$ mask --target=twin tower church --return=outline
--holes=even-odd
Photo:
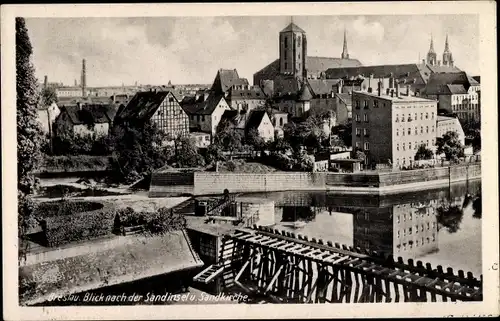
[[[361,67],[362,65],[359,60],[351,58],[348,51],[347,37],[344,29],[343,49],[340,58],[308,56],[307,51],[308,44],[307,39],[306,32],[292,22],[279,33],[279,58],[254,74],[254,85],[260,85],[267,80],[278,80],[278,78],[288,79],[292,78],[300,80],[311,79],[324,79],[328,69],[340,69]],[[452,54],[450,50],[447,35],[445,45],[445,49],[442,58],[442,66],[454,67],[454,63]],[[431,38],[430,48],[427,57],[426,64],[433,66],[441,65],[441,61],[437,59],[437,55],[434,49],[433,39]]]

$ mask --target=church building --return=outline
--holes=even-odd
[[[326,70],[332,68],[336,68],[357,67],[362,65],[359,60],[349,58],[346,35],[344,31],[344,38],[343,51],[340,58],[308,56],[307,53],[308,44],[306,32],[292,22],[279,33],[279,58],[254,74],[254,85],[261,86],[266,94],[272,93],[273,96],[288,93],[297,93],[300,89],[300,84],[309,79],[324,79]]]

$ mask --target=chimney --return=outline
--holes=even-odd
[[[368,93],[372,93],[372,87],[368,87]]]
[[[386,95],[389,95],[390,91],[390,88],[386,88]]]
[[[378,96],[382,96],[381,95],[382,82],[380,80],[378,83],[378,89],[377,87],[378,91],[377,89]]]
[[[86,65],[86,61],[84,58],[82,61],[82,73],[81,77],[82,95],[84,97],[86,97]]]
[[[397,81],[395,85],[396,97],[400,98],[398,97],[400,97],[399,84]]]
[[[78,86],[77,81],[75,78],[74,82],[74,86],[77,87]]]
[[[394,89],[391,89],[391,97],[394,97]]]
[[[48,84],[48,77],[46,74],[44,77],[44,88],[47,88]]]
[[[410,87],[408,84],[406,87],[406,96],[408,96],[409,98],[410,94]]]

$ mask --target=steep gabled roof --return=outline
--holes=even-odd
[[[292,22],[289,25],[283,29],[280,33],[287,32],[298,32],[305,33],[305,31]]]
[[[427,68],[428,68],[434,73],[444,73],[442,72],[448,73],[452,72],[451,73],[459,72],[462,71],[458,68],[454,66],[453,67],[444,65],[433,65],[427,64]]]
[[[324,72],[332,68],[346,68],[357,67],[362,66],[361,62],[356,59],[346,59],[326,57],[306,56],[306,67],[308,73],[313,73],[318,74],[316,73]]]
[[[245,127],[245,131],[247,131],[247,132],[252,129],[257,129],[260,125],[263,120],[263,119],[267,114],[265,110],[252,110],[250,113],[248,120]]]
[[[236,69],[231,70],[225,69],[219,69],[219,70],[213,83],[211,90],[219,94],[227,92],[233,85],[249,85],[248,80],[244,78],[240,78]]]
[[[187,113],[195,115],[211,115],[219,104],[221,100],[225,100],[223,95],[213,92],[209,94],[206,100],[202,101],[198,101],[193,104],[183,104],[182,107]]]
[[[61,114],[66,113],[70,120],[73,125],[89,124],[108,123],[114,120],[115,112],[115,108],[111,105],[99,105],[85,104],[80,107],[76,105],[64,106],[61,109]]]
[[[469,78],[465,72],[459,72],[455,73],[436,73],[432,74],[425,89],[425,93],[428,95],[451,94],[455,94],[466,93],[470,86]]]
[[[308,79],[307,81],[309,84],[310,88],[312,91],[313,95],[318,95],[329,94],[333,91],[333,86],[337,85],[340,81],[339,79]]]
[[[261,88],[257,86],[253,86],[252,88],[246,89],[230,88],[229,93],[228,100],[263,100],[267,97],[266,96]]]
[[[387,78],[391,75],[399,81],[416,85],[425,85],[429,76],[433,73],[424,65],[412,64],[401,64],[399,65],[387,65],[365,66],[346,68],[331,68],[326,71],[326,78],[333,79],[356,78],[360,76],[367,78],[371,75],[375,78]]]
[[[152,117],[161,104],[169,94],[171,92],[165,91],[148,91],[144,92],[137,92],[134,96],[125,107],[117,116],[123,119],[146,120]],[[172,93],[172,97],[177,100]]]
[[[313,96],[309,87],[309,85],[305,84],[302,88],[300,93],[298,97],[298,101],[310,101],[313,97]]]

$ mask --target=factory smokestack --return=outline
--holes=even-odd
[[[46,89],[48,85],[48,77],[46,74],[44,77],[44,88]]]
[[[84,58],[82,61],[82,71],[81,78],[82,96],[85,97],[86,97],[86,61]]]

